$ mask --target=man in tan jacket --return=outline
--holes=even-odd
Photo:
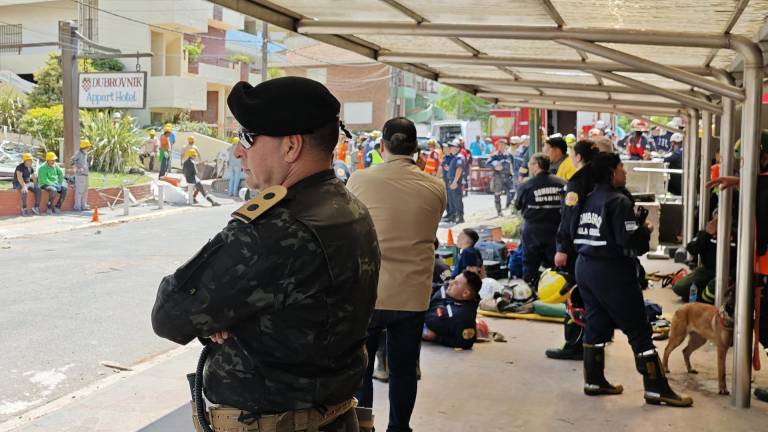
[[[446,188],[440,180],[421,171],[412,157],[418,151],[416,127],[409,119],[400,117],[389,120],[383,127],[383,164],[353,173],[346,187],[368,208],[374,223],[381,252],[381,265],[378,287],[378,296],[366,343],[369,360],[368,368],[358,399],[362,407],[372,407],[373,399],[372,375],[373,371],[373,357],[377,351],[380,333],[386,329],[387,352],[389,368],[389,392],[390,410],[388,431],[411,431],[409,424],[416,398],[417,382],[416,372],[425,313],[429,305],[434,264],[434,241],[441,216],[447,205]]]

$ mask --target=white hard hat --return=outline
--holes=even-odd
[[[557,133],[553,134],[548,137],[550,139],[557,138],[561,138],[564,136],[560,133]]]
[[[516,136],[511,136],[510,139],[510,143],[513,144],[519,144],[523,141],[522,137]]]
[[[526,141],[529,137],[526,135],[521,135],[520,138],[521,142],[522,142]]]
[[[512,296],[515,301],[526,301],[532,297],[533,292],[527,283],[523,282],[520,282],[512,286]]]
[[[683,142],[684,139],[683,134],[679,133],[674,133],[671,137],[671,141],[674,142]]]
[[[604,120],[599,120],[595,122],[595,127],[599,129],[604,129],[606,125]]]

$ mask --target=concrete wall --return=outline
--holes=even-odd
[[[344,103],[353,102],[371,102],[373,106],[372,122],[365,124],[347,124],[350,128],[358,130],[380,129],[389,117],[390,91],[390,80],[385,77],[389,69],[387,65],[353,66],[347,66],[330,65],[326,66],[296,67],[284,68],[286,75],[307,77],[309,70],[315,70],[309,74],[318,77],[317,69],[325,68],[325,84],[341,103],[343,111]]]
[[[75,2],[63,0],[58,1],[40,2],[33,3],[27,2],[16,2],[20,3],[29,3],[9,6],[2,6],[6,3],[0,3],[0,20],[4,23],[22,25],[22,43],[58,42],[58,22],[62,20],[78,20],[78,11]],[[25,48],[20,55],[16,52],[0,52],[0,70],[10,70],[17,74],[32,74],[43,65],[50,52],[59,52],[57,46],[45,47]]]
[[[170,109],[205,110],[207,105],[206,100],[207,85],[205,79],[192,76],[181,77],[169,76],[156,76],[148,78],[148,83],[147,106],[150,110],[155,111],[159,109]]]

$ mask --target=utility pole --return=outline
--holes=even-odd
[[[268,54],[269,36],[268,23],[263,21],[262,30],[261,58],[261,78],[262,82],[268,80]]]
[[[79,40],[76,36],[77,27],[72,21],[59,21],[59,42],[62,53],[61,57],[63,105],[63,123],[64,128],[63,147],[63,158],[62,163],[68,175],[73,174],[73,168],[67,163],[74,155],[76,151],[76,146],[79,141],[80,132],[77,83],[78,67],[77,56]]]

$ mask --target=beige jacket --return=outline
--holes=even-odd
[[[440,219],[447,206],[446,190],[442,181],[421,171],[409,156],[388,156],[385,162],[377,166],[354,172],[348,181],[347,188],[367,206],[375,226],[381,252],[381,263],[376,310],[427,311],[429,303],[434,266],[434,241]]]

